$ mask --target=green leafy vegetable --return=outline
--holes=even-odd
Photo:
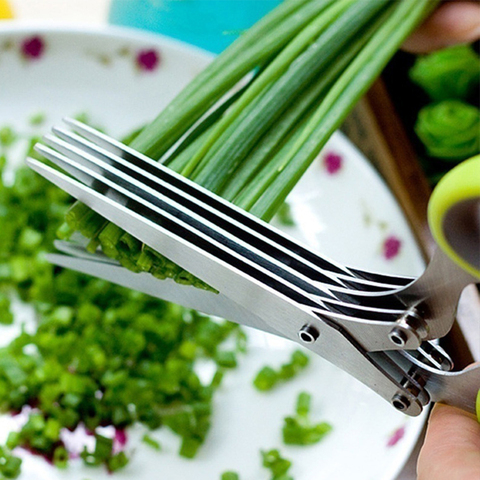
[[[221,480],[240,480],[240,478],[238,474],[234,472],[228,471],[229,472],[224,472],[221,476]]]
[[[286,381],[295,377],[309,364],[309,357],[303,352],[299,350],[295,350],[292,354],[289,362],[282,365],[278,371],[274,370],[272,367],[268,366],[263,367],[257,374],[253,382],[254,386],[261,391],[267,391],[273,389],[279,382]]]
[[[434,101],[440,101],[448,99],[454,99],[467,100],[470,95],[478,85],[480,78],[480,58],[470,45],[457,45],[426,55],[418,57],[414,65],[410,71],[410,79],[424,89]]]
[[[385,0],[287,0],[245,33],[187,86],[156,119],[131,140],[131,146],[166,165],[268,222],[283,204],[288,194],[357,101],[365,92],[410,32],[438,4],[436,0],[404,0],[400,2]],[[126,267],[136,271],[148,271],[158,278],[171,278],[180,283],[205,288],[209,287],[162,256],[141,244],[119,228],[105,222],[77,204],[69,213],[67,225],[60,230],[63,237],[78,229],[92,241],[92,248],[100,246],[107,255],[117,259]],[[231,94],[246,75],[250,75],[250,81],[236,94]]]
[[[1,292],[0,293],[0,324],[7,325],[9,325],[13,323],[13,315],[10,309],[10,298],[5,294]]]
[[[263,466],[270,470],[272,476],[270,480],[294,480],[287,473],[291,467],[291,461],[288,460],[282,457],[278,449],[273,449],[268,451],[262,451],[261,453],[263,461]]]
[[[119,433],[138,421],[153,430],[165,425],[182,438],[181,455],[193,457],[209,432],[214,394],[226,369],[236,366],[236,349],[226,350],[222,344],[230,335],[240,350],[245,351],[245,336],[235,324],[216,321],[192,311],[67,270],[58,269],[44,260],[43,252],[49,250],[70,201],[68,196],[25,168],[19,168],[8,184],[0,182],[0,225],[3,235],[0,244],[0,321],[9,324],[13,321],[9,300],[13,293],[34,306],[38,320],[36,331],[24,331],[8,345],[0,349],[0,411],[20,412],[24,406],[35,405],[22,429],[10,433],[7,442],[8,451],[21,446],[41,455],[60,468],[67,467],[69,455],[61,438],[62,429],[76,430],[81,423],[96,436],[95,451],[84,451],[81,457],[88,465],[104,465],[110,472],[122,468],[129,462],[125,452],[113,450],[112,439],[99,434],[97,429],[101,426],[113,425]],[[202,382],[194,370],[199,358],[217,362],[217,373],[211,381]],[[32,142],[15,135],[15,142],[4,149],[9,157],[10,147],[31,146]],[[1,466],[12,471],[18,460],[0,460],[0,472],[8,479]],[[144,441],[155,448],[155,444],[146,437]]]
[[[9,449],[4,447],[0,447],[0,480],[14,479],[19,478],[22,461],[21,459],[13,455]]]
[[[162,447],[161,448],[161,444],[149,435],[147,434],[145,434],[142,438],[142,440],[145,444],[158,451],[160,451]]]
[[[422,141],[429,155],[446,160],[459,160],[467,158],[480,152],[480,112],[478,108],[458,100],[447,100],[424,107],[419,113],[415,128],[416,133]]]
[[[307,393],[303,392],[298,395],[296,410],[296,415],[293,417],[285,417],[282,431],[284,443],[288,445],[311,445],[317,443],[333,429],[329,423],[324,422],[312,424],[309,417],[310,410],[311,396]]]
[[[295,222],[293,218],[290,206],[287,202],[284,202],[277,212],[277,220],[283,225],[289,227],[295,226]]]

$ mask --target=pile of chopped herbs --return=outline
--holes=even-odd
[[[12,168],[8,157],[34,155],[32,148],[38,137],[32,134],[25,135],[5,125],[0,131],[1,182],[0,187],[0,228],[3,233],[0,245],[0,325],[14,324],[13,306],[26,302],[34,307],[36,321],[34,325],[26,325],[15,339],[0,349],[0,412],[10,412],[23,418],[18,429],[9,433],[6,444],[0,448],[0,479],[18,478],[22,462],[13,452],[19,447],[41,456],[59,468],[66,468],[72,455],[65,441],[65,432],[79,429],[95,440],[93,448],[81,451],[79,456],[87,466],[104,465],[111,473],[125,467],[129,460],[124,448],[128,427],[138,422],[152,430],[166,426],[181,437],[180,455],[192,459],[205,439],[210,426],[213,395],[220,384],[225,371],[237,366],[237,353],[245,351],[245,336],[237,326],[228,322],[220,323],[196,312],[68,270],[53,266],[45,260],[44,254],[51,250],[56,231],[70,205],[71,198],[26,167]],[[265,366],[253,382],[258,390],[267,390],[298,375],[308,364],[309,358],[297,349],[278,371]],[[273,479],[286,480],[290,462],[281,458],[277,450],[263,453],[264,464],[271,470]],[[208,383],[202,382],[194,369],[199,358],[212,360],[216,365],[216,373]],[[162,449],[157,441],[145,433],[142,442],[156,450]],[[44,123],[35,116],[29,128],[34,131]],[[115,436],[105,436],[102,427],[115,427]],[[226,472],[226,478],[236,478],[234,472]],[[233,347],[225,348],[227,337]]]
[[[122,436],[130,425],[139,422],[149,429],[167,427],[181,437],[180,455],[190,458],[194,456],[210,429],[213,396],[225,370],[236,366],[236,352],[244,349],[245,337],[237,326],[228,322],[218,322],[196,312],[68,270],[55,267],[44,260],[44,253],[51,251],[54,238],[71,201],[69,197],[27,168],[9,169],[7,158],[22,146],[32,156],[31,146],[38,139],[23,136],[9,127],[0,128],[0,150],[3,180],[0,185],[0,324],[11,324],[14,318],[12,306],[26,301],[35,309],[36,325],[27,325],[10,344],[0,349],[0,411],[27,416],[23,426],[9,435],[7,445],[0,449],[0,478],[17,478],[21,461],[10,452],[19,446],[44,457],[59,467],[66,467],[69,457],[62,433],[82,428],[95,439],[95,449],[83,451],[80,456],[87,465],[105,465],[110,472],[124,467],[128,461],[126,453],[114,448],[114,440],[99,432],[99,427],[111,426]],[[206,382],[200,379],[195,368],[199,358],[215,361],[217,374]],[[224,342],[228,337],[239,342],[227,349]]]
[[[185,176],[262,219],[269,221],[283,204],[288,194],[359,99],[366,91],[408,35],[437,6],[438,0],[286,0],[247,31],[218,57],[183,90],[160,114],[154,121],[129,140],[132,147]],[[169,277],[182,284],[191,284],[201,288],[209,287],[124,231],[77,202],[72,206],[60,231],[61,238],[67,238],[77,230],[90,240],[89,248],[95,250],[98,246],[108,255],[133,271],[146,271],[158,278]]]

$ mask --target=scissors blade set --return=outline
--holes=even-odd
[[[35,170],[107,219],[205,282],[219,293],[214,293],[155,279],[150,275],[132,273],[100,255],[86,256],[81,246],[61,244],[60,248],[73,256],[52,255],[53,261],[208,313],[218,315],[298,342],[344,369],[375,390],[400,410],[412,415],[419,414],[425,404],[442,396],[447,384],[434,380],[451,366],[446,354],[425,339],[433,338],[417,307],[428,298],[422,289],[413,289],[412,279],[354,270],[315,254],[274,228],[141,154],[76,121],[66,120],[70,129],[54,128],[53,134],[44,137],[44,144],[37,144],[37,151],[64,172],[32,158],[27,163]],[[425,379],[427,375],[433,385],[439,385],[432,396]],[[472,409],[474,405],[469,401],[463,408]]]

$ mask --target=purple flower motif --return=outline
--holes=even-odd
[[[405,426],[402,426],[394,431],[387,442],[387,447],[392,447],[394,446],[404,437],[405,433]]]
[[[147,50],[142,50],[137,53],[136,60],[137,65],[140,70],[145,71],[154,71],[158,66],[160,62],[160,55],[156,50],[152,49],[145,49]]]
[[[324,157],[323,162],[324,160],[324,166],[329,174],[336,174],[342,167],[343,157],[338,154],[334,152],[328,152]]]
[[[127,442],[127,435],[125,430],[123,429],[115,429],[114,443],[116,448],[121,451],[125,446]]]
[[[45,43],[41,36],[35,35],[36,36],[29,37],[24,40],[21,46],[21,50],[23,57],[29,60],[33,60],[41,58],[44,52],[45,48]]]
[[[383,244],[383,254],[386,259],[390,260],[394,258],[399,254],[402,244],[401,240],[394,236],[395,235],[391,235],[386,238]]]

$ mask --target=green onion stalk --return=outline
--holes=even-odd
[[[165,165],[264,220],[269,221],[283,204],[287,196],[331,136],[409,35],[439,2],[435,0],[286,0],[252,27],[220,55],[182,91],[160,114],[155,120],[129,139],[130,146]],[[100,247],[104,253],[131,270],[149,272],[157,278],[171,278],[180,283],[210,289],[206,284],[116,226],[108,222],[78,201],[71,207],[58,235],[66,239],[76,230],[89,239],[88,248],[93,251]]]

